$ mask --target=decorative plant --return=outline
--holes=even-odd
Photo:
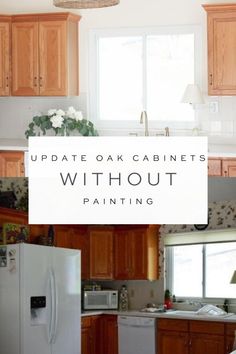
[[[44,115],[38,116],[34,116],[32,122],[28,125],[28,129],[24,132],[27,140],[29,136],[40,136],[41,134],[45,135],[48,130],[54,131],[55,135],[65,136],[69,136],[71,132],[76,132],[83,136],[97,136],[98,134],[92,122],[84,119],[81,111],[76,111],[73,107],[69,107],[66,112],[61,109],[51,109]]]

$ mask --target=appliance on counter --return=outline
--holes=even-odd
[[[105,309],[117,309],[118,307],[118,291],[116,290],[103,290],[97,291],[99,290],[90,291],[86,291],[86,289],[83,293],[83,308],[84,310]]]
[[[0,246],[0,337],[1,354],[77,354],[81,353],[80,323],[81,303],[80,270],[80,251],[43,246],[26,244],[12,244],[5,246]]]
[[[156,352],[156,340],[155,336],[156,328],[156,319],[152,318],[143,317],[127,316],[118,316],[118,334],[119,350],[119,354],[144,354],[142,353],[155,354]]]

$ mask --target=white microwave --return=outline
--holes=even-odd
[[[116,290],[101,290],[97,291],[96,290],[92,291],[84,291],[83,296],[83,306],[84,310],[105,309],[117,309],[118,307],[118,291]]]

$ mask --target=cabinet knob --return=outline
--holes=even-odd
[[[213,74],[210,74],[209,77],[209,85],[211,85],[212,87],[213,83]]]
[[[227,171],[224,171],[224,176],[227,177],[228,177],[228,175]]]
[[[9,76],[6,76],[6,87],[9,87]]]
[[[39,86],[42,87],[43,85],[43,79],[40,75],[40,77],[39,80],[40,78],[39,82],[40,82]]]
[[[21,166],[21,173],[24,174],[24,163],[22,161]]]
[[[38,84],[37,80],[37,77],[34,77],[34,85],[36,88]]]

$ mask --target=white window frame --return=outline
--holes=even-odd
[[[177,296],[178,299],[198,301],[209,303],[209,302],[216,303],[224,301],[225,298],[217,297],[211,298],[213,297],[206,297],[206,257],[205,259],[206,251],[206,247],[207,243],[203,244],[200,245],[204,246],[202,248],[202,267],[203,265],[202,272],[202,297]],[[170,290],[173,295],[173,248],[171,247],[165,247],[165,288]],[[226,298],[231,301],[229,302],[232,304],[236,304],[236,295],[235,298]],[[214,243],[225,243],[236,242],[236,240],[233,241],[217,242]],[[172,247],[178,247],[178,245],[174,246]]]
[[[98,82],[99,78],[98,71],[99,66],[98,57],[98,42],[100,38],[127,36],[140,36],[145,37],[150,35],[187,34],[194,34],[194,55],[195,53],[194,61],[195,65],[194,72],[194,83],[198,84],[201,88],[202,84],[202,29],[200,25],[180,25],[176,26],[164,26],[141,28],[118,28],[96,29],[90,30],[89,37],[89,61],[88,70],[89,68],[88,79],[89,84],[88,93],[88,113],[89,119],[93,121],[98,129],[103,130],[119,130],[136,131],[143,130],[143,127],[140,127],[139,118],[138,116],[136,121],[117,121],[101,120],[97,118],[98,106]],[[150,120],[150,130],[161,129],[167,126],[173,129],[191,129],[196,126],[197,116],[196,110],[194,112],[195,118],[193,122],[180,121],[176,122],[172,121],[166,121]],[[144,76],[144,88],[145,86],[146,79]],[[146,75],[144,70],[142,75]],[[145,45],[143,49],[145,52]]]

